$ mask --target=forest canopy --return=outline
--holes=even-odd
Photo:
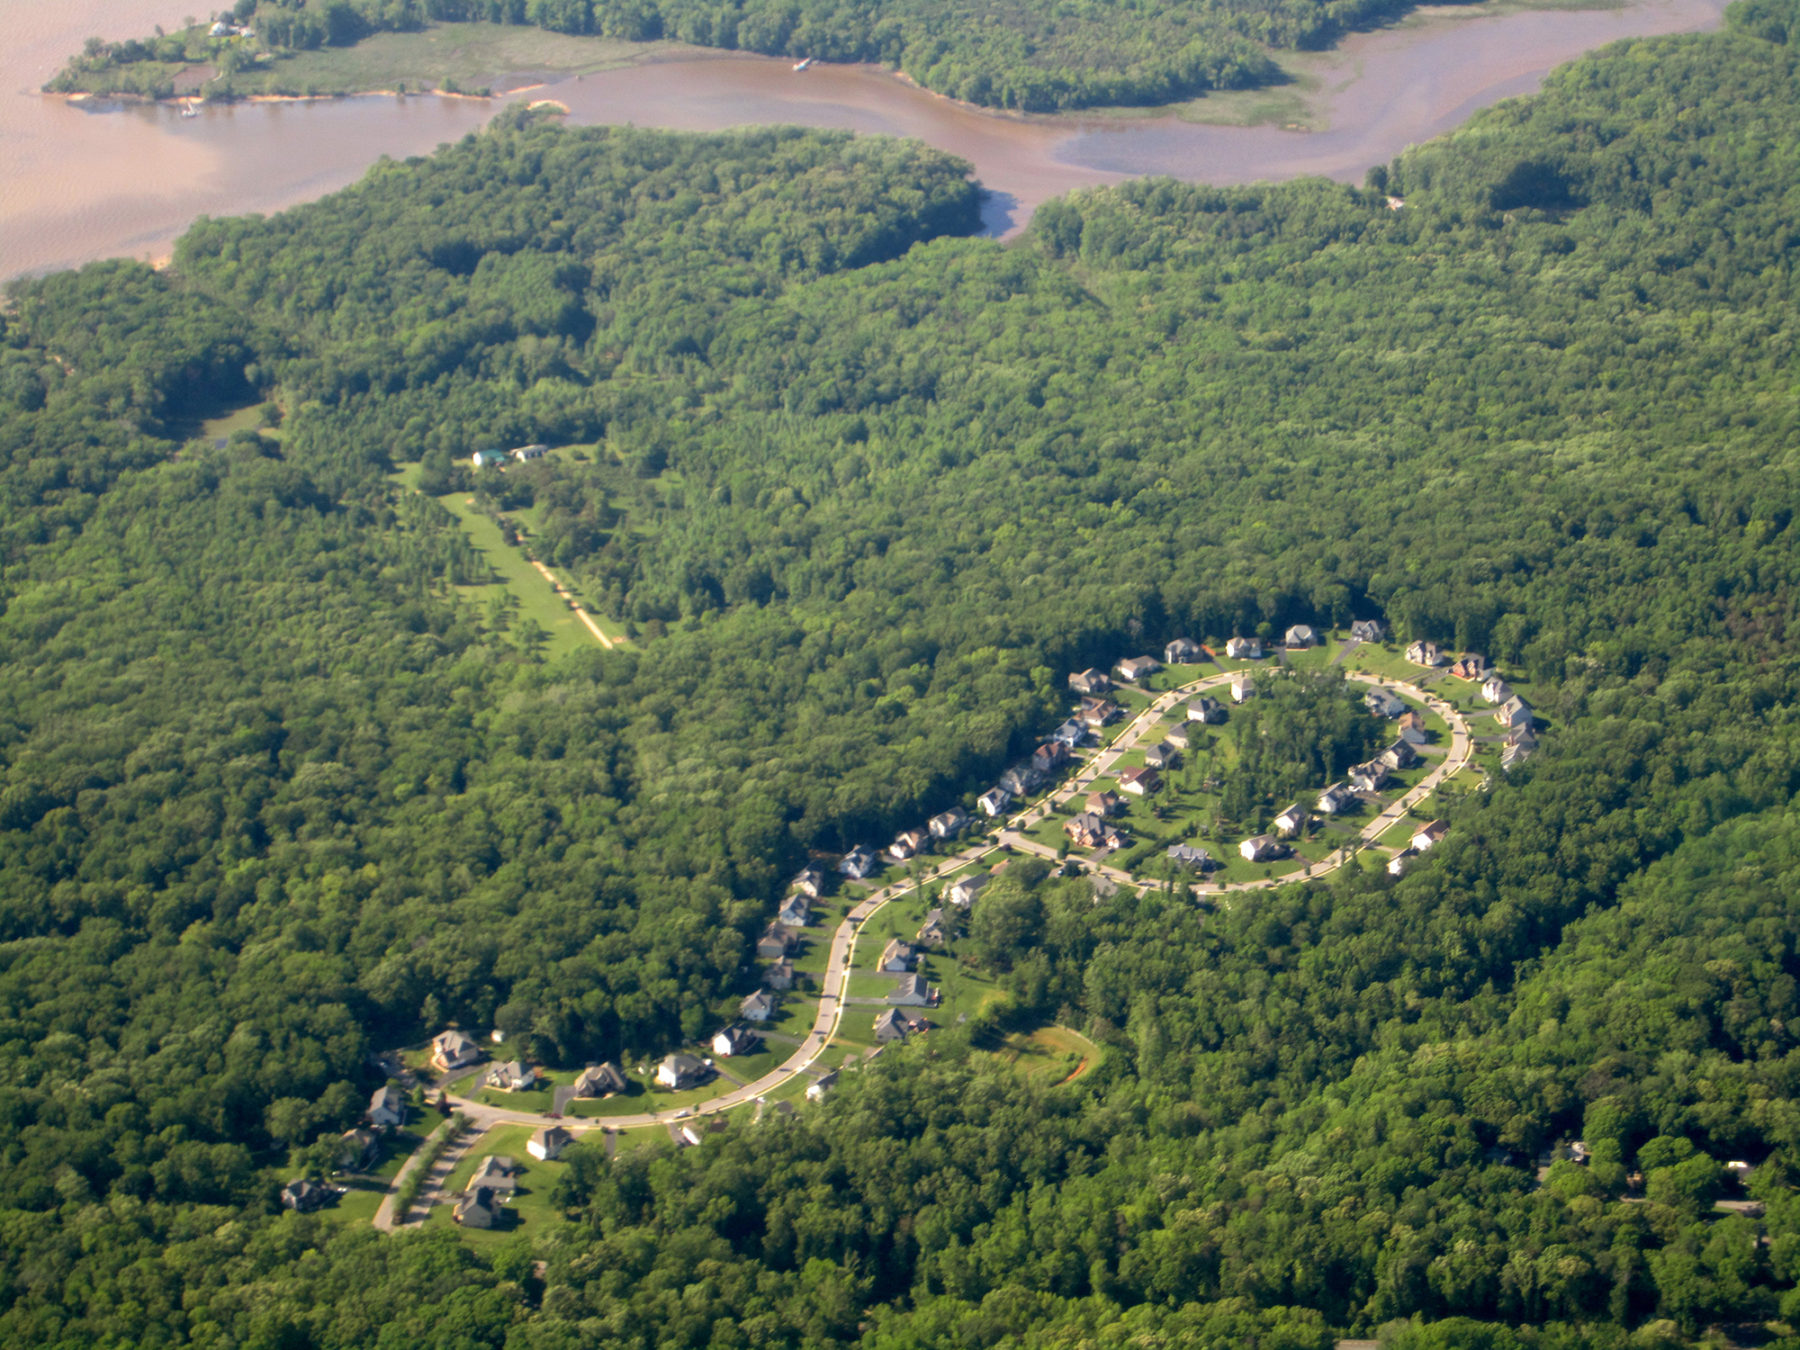
[[[1017,246],[979,239],[967,165],[915,145],[786,130],[705,137],[566,128],[526,115],[281,216],[200,222],[165,271],[112,262],[15,286],[0,333],[0,1339],[11,1345],[1324,1345],[1383,1328],[1394,1346],[1682,1346],[1725,1324],[1792,1346],[1800,1313],[1800,925],[1795,353],[1800,64],[1788,8],[1759,2],[1720,34],[1620,45],[1380,170],[1371,187],[1127,185],[1047,204]],[[1364,618],[1505,662],[1551,725],[1538,758],[1456,808],[1449,837],[1402,877],[1351,869],[1208,912],[1173,884],[1136,895],[1017,866],[987,889],[967,940],[999,994],[982,1015],[883,1058],[792,1121],[570,1166],[542,1241],[471,1247],[440,1228],[398,1238],[277,1211],[290,1160],[353,1122],[381,1076],[368,1057],[458,1020],[565,1066],[689,1044],[743,994],[750,943],[798,865],[972,799],[1067,710],[1065,674],[1133,650]],[[554,561],[637,645],[555,658],[479,593],[487,565],[433,494],[453,489],[498,512],[533,510]],[[1250,715],[1272,792],[1368,747],[1325,692]],[[1000,1034],[1057,1021],[1104,1047],[1097,1071],[1062,1086],[1022,1079],[988,1051]],[[571,452],[471,478],[471,451],[532,441]],[[202,419],[255,408],[254,426],[205,437]]]

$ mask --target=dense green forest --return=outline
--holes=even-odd
[[[11,1345],[1240,1345],[1311,1347],[1384,1326],[1391,1346],[1677,1346],[1725,1323],[1800,1344],[1800,976],[1795,474],[1800,52],[1795,5],[1756,0],[1721,34],[1622,45],[1375,173],[1370,188],[1129,185],[1048,204],[1016,247],[973,238],[978,194],[961,163],[915,146],[788,130],[705,137],[564,128],[525,116],[280,217],[201,222],[164,273],[114,262],[15,286],[0,334],[0,1113],[0,1339]],[[275,1208],[289,1156],[353,1121],[378,1077],[365,1057],[459,1019],[560,1064],[681,1045],[745,992],[748,943],[806,852],[873,840],[979,791],[1065,709],[1065,673],[1163,643],[1381,614],[1398,630],[1505,660],[1554,728],[1532,763],[1458,807],[1452,835],[1400,879],[1352,870],[1207,913],[1180,889],[1110,895],[1018,865],[980,896],[965,945],[1006,990],[978,1019],[887,1055],[796,1119],[570,1168],[555,1234],[476,1250],[442,1230],[393,1239]],[[485,568],[448,514],[392,474],[417,459],[428,489],[469,488],[469,451],[530,441],[587,447],[480,481],[496,509],[536,511],[546,546],[596,609],[632,623],[639,649],[548,660],[529,636],[455,591]],[[1050,1021],[1077,1026],[1108,1050],[1100,1070],[1064,1087],[1022,1079],[983,1050],[1001,1030]],[[1269,770],[1361,749],[1366,728],[1303,708],[1266,710]],[[261,426],[214,443],[199,419],[261,403]]]
[[[1398,16],[1412,7],[1411,0],[1231,0],[1143,5],[1117,0],[1048,3],[1044,0],[994,0],[948,4],[936,0],[558,0],[241,0],[222,16],[229,32],[208,24],[113,44],[94,39],[48,86],[51,90],[172,96],[178,74],[193,65],[215,66],[223,79],[206,87],[207,97],[228,98],[239,91],[302,93],[282,83],[280,59],[294,52],[354,44],[373,33],[416,31],[433,22],[489,22],[635,42],[665,39],[702,46],[820,60],[882,63],[943,94],[988,106],[1033,111],[1112,105],[1153,105],[1270,81],[1280,75],[1266,49],[1326,47],[1347,31]]]

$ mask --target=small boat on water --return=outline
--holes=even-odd
[[[792,69],[796,72],[801,72],[806,70],[814,64],[814,58],[806,57],[795,63]]]
[[[182,104],[181,116],[184,118],[197,118],[199,114],[197,103],[193,101],[189,101]]]

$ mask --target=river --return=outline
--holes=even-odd
[[[190,119],[167,107],[85,108],[35,91],[89,35],[119,39],[180,22],[166,0],[0,0],[8,42],[0,53],[0,277],[37,273],[108,256],[159,257],[197,216],[278,210],[353,182],[378,157],[419,154],[476,129],[515,98],[555,98],[570,107],[572,121],[709,130],[759,123],[792,123],[917,137],[969,160],[990,193],[983,222],[994,235],[1017,232],[1040,201],[1076,188],[1152,173],[1223,184],[1318,174],[1352,182],[1405,147],[1456,125],[1478,108],[1536,87],[1545,72],[1581,53],[1622,37],[1707,29],[1719,23],[1726,0],[1630,0],[1611,10],[1428,10],[1401,26],[1353,36],[1319,66],[1321,131],[1204,125],[1168,117],[1088,116],[1022,118],[982,112],[928,94],[875,67],[818,66],[797,75],[787,61],[733,54],[681,54],[489,101],[382,97],[211,108]]]

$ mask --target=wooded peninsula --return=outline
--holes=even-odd
[[[434,24],[499,24],[634,43],[667,40],[697,46],[810,60],[877,63],[903,73],[927,89],[982,106],[1039,112],[1082,107],[1161,105],[1217,90],[1251,87],[1283,78],[1269,51],[1325,48],[1349,31],[1405,14],[1415,0],[1175,0],[1146,7],[1113,0],[993,0],[947,7],[932,0],[802,0],[349,0],[240,0],[217,18],[169,33],[110,43],[94,38],[47,87],[52,91],[168,97],[188,91],[223,100],[246,93],[303,94],[305,86],[284,72],[297,54],[352,47],[377,33],[417,33]],[[200,68],[211,76],[198,91],[178,88],[183,75]]]
[[[1800,224],[1800,4],[1741,0],[1721,33],[1619,44],[1347,187],[1317,181],[1226,190],[1145,180],[1045,204],[1016,245],[975,238],[981,190],[959,161],[913,143],[775,128],[709,136],[572,127],[522,109],[431,158],[381,164],[350,190],[273,217],[201,220],[164,270],[115,261],[12,285],[0,331],[0,1340],[9,1346],[560,1347],[1326,1346],[1355,1335],[1396,1349],[1800,1345],[1800,524]],[[768,949],[794,893],[854,929],[862,846],[979,828],[993,787],[1107,697],[1135,718],[1164,684],[1090,694],[1071,685],[1145,652],[1234,672],[1249,647],[1311,652],[1196,715],[1184,762],[1130,807],[1154,881],[1119,886],[1068,843],[1011,852],[958,895],[901,851],[867,880],[897,895],[862,943],[829,1079],[691,1119],[687,1060],[754,1008],[772,962],[798,991],[830,974],[824,948]],[[1234,895],[1158,858],[1229,852],[1389,740],[1374,716],[1411,718],[1428,755],[1447,731],[1424,706],[1343,685],[1355,662],[1471,709],[1490,661],[1543,735],[1528,760],[1479,722],[1470,773],[1366,858]],[[1194,44],[1311,40],[1354,14],[1304,4],[1151,12],[1109,62],[1154,83]],[[473,1153],[429,1096],[485,1052],[469,1100],[520,1101],[569,1124],[660,1103],[654,1129],[495,1132]],[[768,48],[909,61],[910,10],[799,10]],[[398,23],[426,6],[264,4],[239,21]],[[940,1001],[869,1019],[909,961],[917,925]],[[761,11],[636,7],[644,29],[732,22],[743,46]],[[467,1186],[404,1232],[377,1231],[375,1200]],[[945,43],[939,88],[985,77],[1025,68]],[[618,6],[532,4],[507,21],[624,24]],[[520,548],[597,620],[583,631]],[[1048,61],[1047,89],[1113,88]],[[1027,38],[966,13],[1003,56]]]

